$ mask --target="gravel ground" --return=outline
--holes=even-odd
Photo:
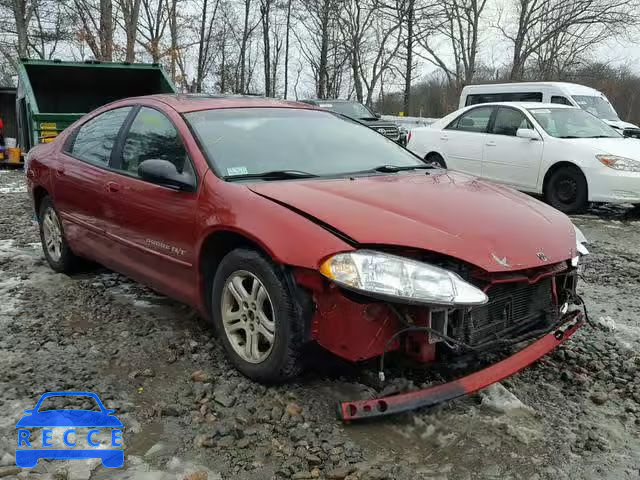
[[[20,171],[0,171],[0,477],[46,479],[308,479],[563,479],[636,479],[640,477],[640,217],[626,208],[601,208],[574,218],[592,244],[588,267],[580,289],[597,328],[585,328],[561,348],[523,372],[478,394],[426,411],[414,412],[363,424],[343,425],[335,419],[334,404],[339,399],[363,398],[376,392],[362,382],[366,372],[336,364],[326,357],[298,383],[271,389],[253,383],[231,369],[207,324],[191,310],[117,274],[96,267],[71,277],[54,273],[45,265]],[[32,470],[18,470],[13,462],[16,437],[15,423],[43,392],[68,389],[95,391],[124,423],[125,467],[119,470],[104,469],[97,461],[42,461]],[[386,390],[411,386],[408,380],[395,377]]]

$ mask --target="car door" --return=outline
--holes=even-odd
[[[132,109],[131,107],[121,107],[101,113],[80,126],[67,140],[63,148],[56,156],[53,172],[53,200],[61,217],[67,239],[76,253],[88,255],[93,259],[97,248],[101,248],[106,241],[104,226],[104,199],[106,179],[109,175],[108,166],[117,137]]]
[[[542,139],[534,140],[515,136],[518,129],[535,129],[532,123],[520,109],[500,106],[496,113],[484,142],[482,169],[482,177],[494,181],[507,184],[523,190],[536,191],[539,171],[543,153],[544,143]]]
[[[174,163],[179,172],[186,172],[196,176],[195,171],[180,135],[174,124],[163,112],[143,105],[135,114],[115,150],[110,177],[107,182],[107,234],[114,242],[114,248],[121,250],[127,254],[114,256],[120,263],[113,267],[139,280],[166,294],[189,303],[194,303],[196,275],[195,227],[197,192],[180,191],[141,179],[138,175],[138,167],[144,160],[159,159]]]
[[[480,176],[482,169],[483,147],[491,117],[496,107],[491,106],[481,106],[467,111],[457,118],[441,131],[439,140],[442,150],[445,155],[448,168],[474,175]]]

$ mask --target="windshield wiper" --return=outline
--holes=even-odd
[[[431,165],[424,164],[424,165],[399,166],[393,165],[382,165],[366,171],[364,172],[374,172],[393,173],[403,171],[415,170],[420,169],[431,169],[435,168]]]
[[[564,139],[572,139],[585,138],[587,137],[583,137],[567,135],[565,136],[560,136],[557,138]]]
[[[274,171],[269,171],[257,173],[251,173],[236,175],[229,175],[222,178],[228,181],[250,179],[277,180],[294,179],[319,177],[318,175],[307,172],[295,170],[272,170]]]

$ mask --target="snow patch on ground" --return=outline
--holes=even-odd
[[[602,330],[609,331],[615,331],[617,328],[616,322],[609,316],[599,316],[594,322],[595,324],[599,326]]]
[[[512,393],[500,383],[497,383],[485,389],[480,392],[482,406],[500,413],[510,413],[515,411],[528,412],[533,412],[533,409],[523,403]]]
[[[26,185],[23,180],[18,180],[6,184],[0,187],[0,194],[26,193],[27,189]]]

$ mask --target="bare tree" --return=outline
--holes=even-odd
[[[205,76],[212,66],[214,58],[213,46],[212,44],[214,32],[214,27],[217,16],[220,0],[211,0],[211,4],[208,0],[204,0],[203,4],[202,13],[199,36],[199,45],[197,62],[196,85],[196,91],[201,92],[203,88],[203,84]]]
[[[497,27],[512,44],[513,52],[511,70],[509,76],[511,80],[523,79],[526,63],[546,46],[550,43],[557,42],[565,33],[573,31],[585,35],[589,29],[604,29],[611,35],[620,35],[630,26],[638,24],[638,11],[639,3],[634,0],[514,0],[515,21],[507,17],[509,25],[504,26],[500,20]],[[590,27],[580,32],[580,27]]]
[[[284,92],[283,96],[287,100],[289,80],[288,82],[289,66],[289,60],[290,38],[291,18],[292,4],[292,0],[287,0],[286,15],[285,51],[284,66]]]
[[[426,10],[422,20],[418,42],[427,54],[420,56],[442,70],[449,82],[455,85],[458,89],[472,81],[476,72],[476,67],[480,38],[480,22],[488,0],[443,0],[437,10]],[[438,42],[442,38],[448,46],[445,50],[439,49]],[[449,53],[452,58],[453,64],[447,59]]]
[[[166,2],[163,0],[142,0],[142,13],[140,21],[138,25],[138,33],[141,35],[139,41],[151,56],[154,63],[158,63],[165,53],[161,50],[161,44],[169,19]]]
[[[97,5],[95,0],[73,0],[73,14],[80,20],[80,30],[78,38],[81,42],[86,42],[94,57],[99,60],[109,61],[113,61],[114,41],[113,33],[114,31],[113,8],[112,0],[97,0]]]
[[[270,36],[270,13],[272,2],[272,0],[260,0],[260,8],[263,38],[263,58],[264,78],[265,96],[269,97],[271,96],[275,96],[272,86],[271,57]]]
[[[122,13],[122,25],[125,32],[126,39],[125,54],[125,62],[134,62],[135,58],[135,48],[137,37],[139,16],[141,0],[117,0],[119,6]]]

